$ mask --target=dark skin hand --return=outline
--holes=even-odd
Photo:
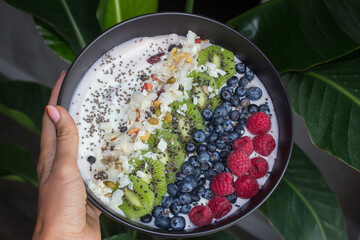
[[[77,128],[72,118],[64,108],[56,105],[59,91],[66,72],[63,72],[59,78],[51,93],[50,99],[42,120],[42,131],[40,147],[40,155],[37,168],[39,183],[39,191],[38,214],[33,240],[42,239],[52,240],[53,239],[101,239],[99,220],[100,211],[87,201],[85,186],[77,165],[78,138],[78,133]]]

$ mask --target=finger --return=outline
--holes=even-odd
[[[78,139],[78,131],[75,123],[73,119],[69,114],[63,107],[59,106],[48,106],[49,112],[49,116],[53,122],[56,128],[57,135],[56,142],[56,150],[55,157],[52,168],[51,172],[60,171],[70,171],[75,174],[80,176],[80,174],[77,165]]]
[[[89,201],[87,199],[87,212],[89,216],[96,219],[97,217],[98,219],[101,213],[101,211],[97,208]]]
[[[40,147],[40,158],[39,156],[37,171],[38,169],[39,182],[41,182],[47,178],[49,174],[55,154],[56,148],[56,132],[55,127],[51,120],[49,119],[48,114],[48,109],[47,107],[43,114],[42,123],[42,127]],[[52,90],[50,98],[48,104],[52,105],[56,104],[61,85],[65,76],[66,72],[67,71],[63,71],[59,77],[57,82]]]

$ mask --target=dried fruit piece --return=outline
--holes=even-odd
[[[150,134],[146,131],[144,135],[139,138],[144,142],[150,137]]]
[[[135,133],[136,134],[141,130],[138,128],[132,128],[128,133],[128,135],[131,135]]]
[[[147,59],[147,62],[150,64],[154,64],[160,61],[161,59],[160,57],[164,55],[166,53],[162,52],[157,54],[156,54]]]

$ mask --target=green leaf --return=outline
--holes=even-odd
[[[80,52],[85,45],[94,39],[101,31],[99,24],[96,18],[96,11],[98,4],[98,0],[34,0],[30,1],[26,0],[4,0],[15,7],[25,11],[36,17],[41,19],[51,26],[53,30],[59,34],[76,54]]]
[[[49,98],[50,97],[51,89],[45,86],[35,83],[30,82],[14,81],[0,81],[0,113],[5,115],[14,120],[27,129],[36,135],[40,137],[42,117]]]
[[[302,151],[295,144],[288,168],[282,180],[274,192],[270,197],[260,208],[260,210],[285,239],[306,239],[310,240],[329,239],[347,239],[343,214],[337,198],[328,185],[319,171],[315,166]]]
[[[195,238],[191,238],[189,239],[198,240],[238,240],[238,237],[231,233],[232,232],[226,231],[219,231],[221,232],[216,232],[216,233],[205,236]]]
[[[102,239],[104,240],[137,240],[130,235],[126,233],[123,233],[113,236]]]
[[[283,74],[282,78],[288,91],[293,109],[297,113],[303,118],[312,140],[314,144],[340,159],[350,166],[360,171],[360,150],[359,146],[360,138],[360,76],[359,72],[360,60],[360,50],[353,53],[336,61],[316,67],[307,71],[301,72],[295,72]]]
[[[51,26],[44,21],[36,17],[34,17],[34,21],[36,25],[37,29],[39,33],[42,37],[47,45],[59,56],[67,62],[70,63],[76,58],[76,54],[72,51],[61,36],[61,35],[56,32]]]
[[[149,0],[145,1],[141,0],[100,0],[100,2],[97,11],[97,16],[101,26],[103,30],[105,30],[111,27],[120,22],[133,17],[149,13],[156,12],[158,5],[158,0]]]
[[[0,164],[0,175],[1,177],[17,181],[25,182],[37,187],[38,183],[37,173],[35,166],[31,163],[29,155],[26,149],[22,148],[22,147],[10,144],[0,144],[0,153],[1,157]]]
[[[337,58],[346,54],[359,48],[360,44],[360,1],[346,0],[272,0],[260,5],[229,21],[228,24],[234,27],[240,32],[246,36],[265,53],[280,72],[291,70],[297,70],[306,69],[315,65]]]

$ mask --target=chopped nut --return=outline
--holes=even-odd
[[[162,113],[160,108],[159,107],[155,109],[157,110],[155,112],[157,117],[161,116]]]
[[[172,116],[173,115],[169,112],[166,112],[165,117],[165,121],[168,121],[166,122],[171,123],[173,119]]]
[[[171,72],[177,67],[175,65],[171,65],[169,68],[170,72]]]
[[[167,84],[172,84],[176,82],[176,78],[172,77],[167,80]]]
[[[173,56],[172,58],[174,62],[178,63],[179,62],[184,58],[185,58],[185,61],[189,63],[192,61],[192,56],[190,54],[183,52],[179,53],[178,53],[174,55]]]
[[[162,103],[157,100],[156,100],[153,102],[153,106],[156,108],[158,108]]]
[[[146,131],[144,135],[139,138],[144,142],[150,137],[150,134],[147,132]]]
[[[151,118],[147,121],[152,125],[156,125],[159,124],[159,119],[155,118]]]
[[[138,109],[136,109],[136,120],[134,121],[138,122],[140,117],[140,110]]]
[[[172,53],[176,53],[178,49],[175,47],[174,46],[171,50]]]
[[[105,181],[103,182],[105,186],[109,188],[113,188],[116,187],[115,183],[111,181]]]

